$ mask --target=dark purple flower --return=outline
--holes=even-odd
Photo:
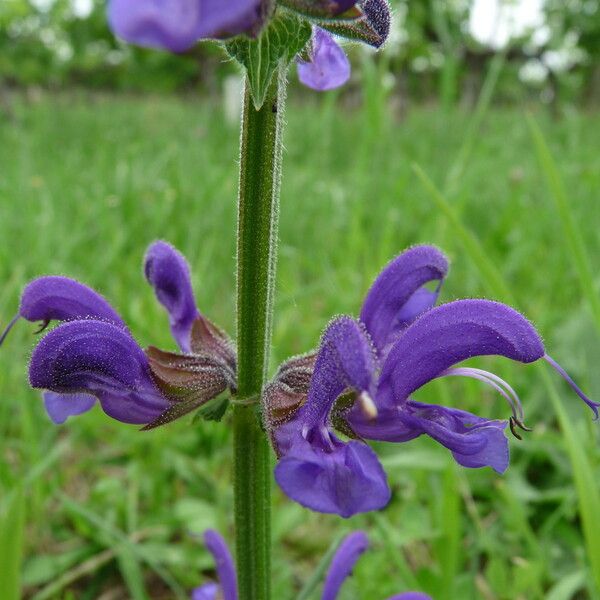
[[[510,385],[492,373],[479,369],[454,366],[473,356],[498,355],[523,363],[530,363],[543,358],[561,374],[597,416],[599,405],[589,400],[557,363],[547,355],[538,333],[522,315],[504,304],[486,300],[459,300],[434,308],[440,286],[447,272],[448,262],[439,250],[430,246],[416,246],[397,257],[384,269],[368,292],[358,320],[343,316],[334,320],[323,334],[304,404],[296,398],[294,408],[286,413],[287,420],[273,420],[268,405],[266,412],[275,448],[281,458],[275,470],[277,482],[291,498],[312,509],[346,516],[384,506],[388,497],[384,492],[385,477],[376,458],[359,439],[404,442],[426,434],[448,448],[459,463],[467,467],[490,466],[500,474],[507,468],[509,459],[508,441],[503,433],[508,423],[516,436],[516,427],[526,430],[520,400]],[[512,411],[509,421],[485,419],[461,410],[413,401],[409,396],[434,379],[449,376],[471,377],[489,385],[507,401]],[[345,462],[343,471],[330,457],[344,456],[352,447],[365,461],[352,464]],[[265,399],[287,397],[277,378],[266,390]],[[367,499],[357,493],[369,476],[375,481]],[[350,437],[351,441],[343,442],[332,433],[334,427]],[[319,479],[308,475],[316,473],[315,463],[320,466]],[[301,395],[304,390],[299,384],[296,392]]]
[[[236,573],[232,557],[223,538],[215,530],[207,530],[204,535],[205,544],[215,559],[216,567],[219,583],[207,583],[193,590],[191,600],[238,600]],[[328,569],[322,593],[321,600],[336,600],[344,581],[350,576],[355,565],[359,558],[368,548],[369,544],[367,536],[363,531],[357,531],[346,536],[337,549]],[[407,592],[392,597],[387,600],[432,600],[429,596],[416,592]]]
[[[320,512],[335,513],[347,518],[356,513],[378,509],[388,503],[390,494],[385,473],[375,454],[367,445],[355,440],[344,442],[335,435],[331,426],[330,417],[336,400],[348,388],[364,390],[365,394],[374,394],[375,386],[374,374],[376,367],[374,354],[360,326],[351,317],[341,317],[331,323],[323,335],[306,403],[297,411],[292,419],[278,427],[273,433],[277,453],[281,457],[275,469],[275,478],[285,493],[301,504]]]
[[[128,42],[136,45],[180,52],[188,49],[201,39],[230,37],[245,32],[251,33],[260,26],[262,19],[262,0],[110,0],[108,6],[108,18],[110,26],[116,35]]]
[[[344,85],[349,79],[351,70],[349,60],[342,48],[338,45],[330,34],[319,27],[314,27],[313,36],[309,53],[309,60],[298,59],[297,66],[299,79],[305,85],[318,91],[327,91]]]
[[[361,531],[357,531],[346,536],[339,546],[332,560],[326,577],[321,600],[336,600],[340,589],[345,580],[350,576],[356,563],[362,554],[368,549],[369,543],[367,535]],[[406,592],[389,598],[388,600],[432,600],[428,595],[417,592]]]
[[[169,313],[173,335],[186,355],[180,355],[161,351],[151,346],[146,352],[136,342],[121,318],[105,299],[87,286],[69,278],[52,276],[40,277],[26,286],[22,294],[19,312],[0,338],[0,343],[17,320],[41,321],[40,332],[53,320],[64,322],[43,338],[33,351],[29,369],[31,387],[43,389],[44,405],[54,423],[63,423],[69,416],[78,415],[90,410],[97,399],[108,415],[124,423],[144,424],[149,428],[165,423],[187,413],[228,389],[234,391],[236,375],[235,350],[229,338],[198,311],[195,305],[187,264],[179,252],[164,242],[156,242],[149,248],[145,262],[145,273],[157,296]]]
[[[219,583],[207,583],[195,589],[192,593],[192,600],[238,600],[236,571],[232,557],[224,540],[219,533],[213,530],[207,530],[204,534],[204,539],[206,547],[214,557]]]

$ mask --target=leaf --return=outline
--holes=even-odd
[[[0,588],[3,600],[19,600],[21,596],[21,566],[23,554],[25,513],[25,498],[22,490],[19,490],[13,497],[4,514],[0,513]]]
[[[281,63],[288,64],[304,47],[311,37],[312,29],[310,24],[290,12],[279,9],[263,32],[256,39],[240,36],[225,44],[228,54],[237,61],[245,68],[255,109],[259,110],[265,101],[266,95],[275,71]]]
[[[208,402],[197,411],[194,417],[193,422],[199,419],[202,419],[206,421],[211,421],[220,422],[222,419],[229,405],[229,399],[226,395],[222,395],[213,399]]]

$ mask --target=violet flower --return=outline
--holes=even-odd
[[[254,33],[260,28],[263,18],[263,0],[109,0],[108,9],[109,25],[117,36],[130,43],[142,46],[180,52],[187,50],[200,40],[212,38],[223,39],[245,32]]]
[[[40,332],[52,321],[62,322],[39,342],[33,351],[29,367],[29,379],[32,387],[43,389],[44,404],[50,418],[56,423],[63,423],[68,417],[86,412],[98,401],[106,414],[121,422],[144,425],[151,428],[183,415],[225,391],[235,389],[235,353],[230,339],[200,313],[196,307],[187,262],[177,250],[165,242],[155,242],[148,250],[145,261],[145,273],[159,300],[168,312],[173,335],[184,354],[165,352],[153,347],[142,350],[119,315],[102,296],[80,282],[61,276],[39,277],[26,286],[22,294],[19,311],[0,338],[0,344],[17,320],[42,321]]]
[[[346,315],[334,319],[325,330],[314,363],[309,385],[305,367],[296,369],[297,359],[292,359],[265,391],[266,417],[274,446],[280,458],[275,470],[276,481],[288,496],[311,509],[347,516],[383,507],[390,495],[383,470],[373,451],[359,439],[404,442],[426,434],[449,449],[458,463],[467,467],[489,466],[501,474],[508,466],[509,450],[504,431],[508,424],[517,437],[516,427],[527,430],[520,400],[510,385],[492,373],[479,369],[454,366],[473,356],[498,355],[526,364],[543,359],[556,369],[598,417],[598,404],[589,400],[557,363],[546,354],[542,341],[534,328],[521,314],[501,303],[485,300],[459,300],[433,308],[448,268],[447,260],[439,250],[430,246],[415,246],[397,257],[380,274],[367,294],[358,321]],[[413,401],[410,396],[431,380],[451,376],[471,377],[489,385],[509,403],[512,414],[508,421],[482,418],[462,410]],[[346,434],[351,440],[341,442],[334,429]],[[424,286],[435,283],[433,291]]]
[[[232,557],[223,538],[215,530],[207,530],[204,535],[205,544],[215,559],[217,574],[219,583],[212,582],[203,585],[193,590],[191,600],[238,600],[236,573]],[[324,585],[321,600],[336,600],[344,581],[350,576],[355,565],[362,554],[367,550],[369,545],[367,535],[361,530],[348,535],[340,544],[330,564]],[[387,600],[432,600],[429,596],[416,592],[407,592],[392,597]]]
[[[233,559],[225,541],[219,533],[213,530],[207,530],[204,534],[205,545],[214,558],[219,583],[212,582],[203,585],[193,590],[191,598],[194,600],[238,600],[237,581],[235,567]]]
[[[311,41],[311,47],[308,53],[308,60],[297,59],[297,68],[299,79],[304,85],[318,91],[325,91],[334,89],[343,85],[349,80],[351,69],[349,60],[344,51],[336,42],[330,33],[316,26],[313,30],[313,37]]]

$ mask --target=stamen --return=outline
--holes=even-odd
[[[7,326],[0,336],[0,347],[10,331],[14,325],[20,317],[18,313],[8,324]]]
[[[457,368],[450,368],[441,373],[439,377],[450,376],[461,376],[475,379],[487,384],[501,394],[511,408],[512,415],[510,419],[511,429],[514,434],[514,426],[516,425],[526,432],[531,430],[524,425],[524,411],[520,399],[514,390],[506,381],[494,374],[480,369],[463,367]]]
[[[43,320],[40,324],[38,329],[34,332],[34,334],[38,334],[43,332],[48,326],[50,324],[50,320]]]
[[[591,408],[595,415],[594,420],[598,420],[599,416],[598,408],[600,407],[600,403],[595,402],[588,398],[575,382],[559,364],[546,353],[542,358],[555,369],[565,380],[577,395]]]
[[[509,423],[510,429],[514,437],[519,440],[523,440],[520,434],[515,431],[515,426],[519,427],[522,431],[530,432],[534,430],[524,425],[521,421],[517,419],[513,415],[509,419]]]
[[[510,429],[514,437],[522,442],[522,438],[520,434],[516,432],[515,427],[516,423],[514,417],[511,416],[509,419],[509,423]]]
[[[367,419],[372,420],[376,419],[378,415],[378,411],[376,406],[373,400],[367,392],[363,390],[360,394],[357,399],[359,408],[363,414]]]

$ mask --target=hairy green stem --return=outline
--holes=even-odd
[[[282,69],[274,77],[263,106],[255,111],[247,80],[244,101],[241,137],[237,261],[237,334],[238,356],[238,392],[233,411],[234,449],[234,480],[237,565],[240,600],[268,600],[270,596],[270,515],[271,455],[267,438],[261,426],[258,401],[266,378],[270,348],[273,294],[277,248],[277,232],[282,141],[283,106],[285,98],[285,74]]]

